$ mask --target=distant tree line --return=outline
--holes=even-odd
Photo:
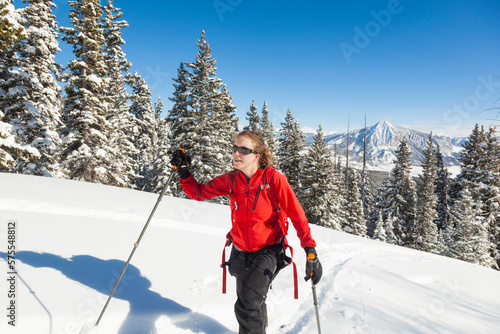
[[[204,182],[231,169],[231,151],[234,135],[239,130],[236,109],[226,86],[216,74],[216,63],[203,31],[197,43],[198,51],[193,61],[180,63],[173,85],[172,106],[163,118],[164,105],[160,97],[153,103],[151,89],[140,74],[130,72],[131,65],[121,47],[124,43],[121,30],[129,26],[111,0],[104,6],[97,0],[71,0],[71,27],[58,27],[52,12],[55,5],[49,1],[25,0],[27,6],[16,10],[9,1],[0,0],[0,171],[57,177],[158,192],[171,172],[169,162],[171,154],[180,147],[187,149],[193,157],[191,171],[199,181]],[[410,148],[405,138],[400,142],[394,167],[382,185],[375,190],[365,167],[359,171],[346,164],[325,143],[321,124],[309,148],[305,147],[305,136],[289,109],[277,135],[265,100],[261,112],[253,100],[247,113],[248,129],[259,131],[264,137],[273,156],[273,164],[286,175],[303,206],[310,223],[406,247],[451,257],[497,269],[500,265],[500,147],[494,127],[487,130],[476,125],[460,153],[461,172],[453,179],[443,164],[443,156],[430,134],[421,164],[423,173],[417,178],[411,176]],[[63,67],[55,61],[60,33],[64,42],[72,45],[74,58]],[[169,195],[184,196],[178,184],[169,188]]]

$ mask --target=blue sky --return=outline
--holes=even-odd
[[[155,0],[142,1],[115,0],[113,5],[121,9],[130,26],[122,31],[126,44],[123,48],[133,66],[148,82],[155,98],[161,96],[167,108],[172,105],[168,99],[173,93],[172,78],[176,76],[180,62],[194,61],[198,50],[196,43],[204,29],[218,68],[217,74],[227,86],[234,101],[241,124],[246,124],[245,115],[254,98],[260,111],[266,98],[275,127],[279,128],[289,108],[302,127],[317,128],[320,123],[325,130],[346,131],[349,118],[351,130],[363,127],[366,111],[368,126],[384,119],[396,125],[451,135],[469,135],[474,123],[490,125],[500,110],[488,110],[500,106],[500,0],[458,0],[308,1],[212,0],[185,1]],[[60,26],[68,26],[69,4],[65,1],[57,0],[56,18]],[[63,53],[57,58],[63,65],[72,57],[71,49],[62,42]]]

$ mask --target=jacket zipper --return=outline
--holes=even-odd
[[[247,180],[247,187],[246,192],[247,198],[246,219],[247,217],[246,221],[247,233],[246,231],[247,237],[247,248],[250,249],[251,249],[250,244],[250,238],[249,236],[250,232],[249,219],[248,200],[250,191],[250,180]]]
[[[258,190],[257,188],[256,196],[253,203],[252,208],[252,210],[255,210],[256,208],[257,203],[259,198],[262,187],[263,186],[259,186]]]

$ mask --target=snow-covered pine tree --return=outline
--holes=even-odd
[[[420,250],[433,253],[437,253],[438,248],[438,231],[436,221],[438,219],[437,210],[437,197],[435,193],[435,183],[438,177],[437,172],[437,161],[436,154],[437,150],[431,133],[427,141],[426,146],[423,152],[424,158],[421,162],[422,168],[422,173],[417,182],[417,214],[416,225],[414,229],[414,248]]]
[[[174,91],[173,96],[168,99],[173,102],[173,106],[168,112],[166,119],[170,129],[169,138],[169,143],[170,147],[168,153],[171,157],[174,152],[180,148],[184,148],[191,156],[194,145],[193,138],[191,134],[196,132],[198,126],[194,111],[189,105],[188,97],[190,93],[189,88],[190,74],[185,67],[185,63],[180,62],[177,78],[173,78],[174,84]],[[172,183],[168,190],[168,194],[181,197],[184,195],[179,183]]]
[[[488,132],[486,134],[486,154],[484,158],[485,173],[484,182],[485,187],[483,191],[483,199],[484,203],[483,208],[483,213],[485,226],[488,232],[489,238],[492,245],[491,254],[495,262],[493,266],[496,270],[500,269],[500,144],[498,136],[494,127],[490,127]]]
[[[134,139],[138,136],[137,118],[131,113],[127,104],[129,96],[126,90],[127,76],[131,66],[131,63],[127,61],[126,56],[121,47],[125,42],[122,38],[122,34],[121,29],[128,27],[128,22],[121,20],[119,21],[123,14],[119,8],[115,8],[112,0],[108,0],[107,5],[102,7],[104,12],[103,23],[105,43],[105,62],[108,69],[107,75],[108,83],[105,93],[107,104],[107,119],[110,124],[109,132],[110,146],[116,148],[114,152],[116,156],[115,159],[118,165],[120,177],[124,180],[124,186],[132,188],[136,185],[138,176],[136,173],[136,163],[134,159],[139,153],[134,143]]]
[[[459,197],[454,203],[450,215],[450,224],[453,228],[450,227],[445,238],[448,247],[446,255],[465,261],[478,264],[489,267],[493,267],[495,262],[491,255],[492,244],[489,239],[487,230],[484,223],[481,215],[480,204],[474,200],[469,190],[468,181],[462,185],[462,190]]]
[[[168,99],[173,102],[173,106],[168,112],[166,119],[170,126],[171,127],[170,140],[172,147],[170,154],[179,148],[184,148],[190,151],[193,146],[188,136],[186,136],[186,129],[195,127],[195,114],[189,106],[188,98],[189,94],[189,80],[190,74],[185,67],[185,63],[181,62],[178,71],[177,78],[173,79],[174,83],[173,85],[175,89],[173,95],[173,96]]]
[[[247,114],[246,120],[248,120],[248,126],[244,129],[259,132],[260,130],[259,126],[260,124],[260,117],[257,111],[258,109],[255,104],[255,100],[254,98]]]
[[[23,89],[18,88],[18,82],[22,79],[18,71],[14,71],[14,67],[19,66],[18,57],[13,46],[26,36],[24,28],[19,22],[19,18],[15,11],[14,6],[7,0],[0,0],[0,171],[8,171],[15,166],[18,161],[32,161],[41,156],[37,149],[20,144],[16,136],[12,132],[12,121],[16,119],[16,115],[10,112],[11,106],[19,103],[18,96],[23,93]],[[6,118],[6,113],[10,113],[9,118]]]
[[[25,106],[24,102],[28,100],[29,77],[23,72],[19,71],[21,60],[18,53],[18,49],[17,45],[25,41],[26,36],[26,32],[24,28],[20,23],[21,19],[12,4],[8,1],[4,0],[0,2],[0,33],[2,37],[0,52],[0,111],[2,111],[3,122],[7,123],[17,141],[22,144],[22,139],[18,137],[18,132],[23,129],[20,125],[23,112]],[[17,163],[16,156],[11,156],[14,160],[14,167]]]
[[[137,189],[150,192],[154,190],[151,181],[153,165],[158,155],[158,146],[157,121],[154,108],[152,102],[152,94],[148,85],[144,79],[136,72],[128,77],[128,82],[132,89],[130,96],[131,103],[130,107],[130,111],[135,117],[137,121],[138,132],[134,140],[134,145],[138,152],[135,158],[137,179],[136,184]]]
[[[385,242],[387,241],[387,236],[385,228],[385,224],[383,216],[381,210],[377,210],[376,213],[376,217],[373,218],[374,224],[374,229],[372,233],[371,232],[371,237],[376,240],[379,240]]]
[[[239,131],[238,128],[239,117],[236,116],[236,111],[237,107],[234,103],[233,98],[229,95],[229,91],[224,83],[222,88],[222,92],[221,97],[223,107],[221,115],[221,120],[220,124],[223,128],[225,132],[222,137],[225,139],[221,143],[223,146],[224,150],[229,150],[227,151],[232,152],[232,147],[234,142],[235,134]],[[230,156],[229,162],[232,163],[232,157],[230,152]],[[228,171],[232,169],[232,167],[228,167]]]
[[[343,231],[360,236],[366,236],[367,232],[367,226],[365,216],[363,210],[363,204],[359,187],[360,177],[358,172],[352,168],[348,168],[346,173],[347,177],[347,189],[345,195],[346,211],[347,215],[345,225],[342,227]]]
[[[205,39],[205,31],[197,42],[199,50],[196,56],[196,61],[187,65],[192,71],[189,78],[188,111],[194,118],[194,124],[190,124],[184,128],[185,135],[192,144],[191,150],[192,164],[190,169],[195,178],[200,182],[204,183],[221,174],[231,169],[231,148],[236,127],[236,118],[233,105],[226,88],[224,87],[221,79],[216,76],[216,59],[212,58],[210,46]],[[215,199],[220,202],[225,199]],[[195,127],[191,128],[189,125],[195,125]]]
[[[25,0],[29,5],[19,10],[21,22],[26,29],[26,39],[16,43],[16,49],[21,58],[19,64],[18,71],[26,79],[25,83],[26,93],[23,103],[18,105],[16,113],[17,118],[12,122],[16,129],[16,134],[22,143],[36,148],[40,153],[40,158],[33,161],[27,161],[19,162],[13,170],[20,173],[39,175],[57,175],[58,165],[54,157],[55,151],[61,141],[58,132],[61,126],[60,113],[60,106],[61,90],[56,80],[62,67],[55,60],[56,53],[60,51],[58,41],[58,28],[51,8],[56,6],[51,1]]]
[[[392,244],[398,244],[398,239],[394,233],[394,218],[392,214],[391,207],[392,189],[390,185],[390,178],[386,178],[374,198],[373,203],[374,207],[370,215],[370,222],[367,234],[374,239],[380,240]]]
[[[298,197],[301,198],[300,190],[301,184],[300,184],[302,169],[303,158],[300,152],[303,150],[305,141],[305,136],[300,128],[298,121],[293,116],[289,108],[286,115],[285,121],[281,123],[282,127],[280,130],[279,147],[277,153],[278,165],[278,169],[282,171],[287,177],[292,189],[296,192]]]
[[[461,185],[467,182],[469,183],[470,191],[472,196],[475,201],[479,201],[481,198],[481,184],[483,181],[485,168],[484,164],[486,152],[486,135],[483,127],[476,124],[471,134],[463,144],[464,149],[460,152],[460,156],[458,159],[461,164],[461,172],[456,176],[457,189],[452,189],[451,197],[456,198],[456,191],[461,192]]]
[[[274,126],[272,122],[269,117],[269,112],[266,99],[264,102],[263,108],[261,112],[260,124],[260,128],[261,134],[265,140],[267,146],[272,158],[271,163],[274,164],[276,151],[276,146],[274,134]]]
[[[444,165],[443,156],[440,150],[439,146],[437,146],[436,156],[437,170],[437,178],[435,182],[435,193],[437,197],[437,203],[436,208],[437,214],[437,218],[436,222],[439,230],[446,229],[448,225],[449,213],[450,197],[449,199],[450,178],[451,174]]]
[[[338,209],[340,208],[339,195],[336,191],[335,186],[333,162],[331,153],[324,141],[323,131],[320,124],[310,149],[304,160],[302,176],[300,198],[301,203],[304,208],[309,223],[340,230],[343,219],[339,214]]]
[[[471,134],[463,145],[465,149],[460,152],[461,171],[456,180],[457,186],[453,189],[460,189],[464,184],[468,185],[472,197],[475,203],[479,205],[479,211],[489,235],[490,242],[492,247],[490,251],[495,260],[500,262],[498,250],[498,231],[499,217],[498,198],[500,180],[499,165],[499,153],[500,151],[497,134],[492,127],[487,133],[483,127],[476,124]],[[493,267],[498,268],[498,263],[494,263]]]
[[[71,179],[120,186],[125,184],[115,159],[115,148],[111,147],[108,135],[110,131],[110,125],[107,119],[107,103],[105,95],[108,83],[105,59],[105,42],[103,25],[101,21],[102,9],[99,0],[77,0],[68,2],[73,8],[70,12],[72,27],[59,28],[66,35],[61,38],[73,46],[73,51],[76,59],[70,61],[68,65],[69,73],[65,75],[66,84],[65,88],[66,96],[62,116],[64,127],[62,134],[62,143],[59,149],[58,154],[65,176]]]
[[[411,164],[410,157],[411,153],[408,144],[407,139],[403,139],[395,153],[396,155],[395,165],[391,172],[389,183],[388,203],[389,207],[387,209],[393,220],[394,233],[397,239],[397,244],[410,247],[414,245],[414,231],[416,220],[416,193],[415,182],[411,176]]]
[[[395,244],[396,238],[393,232],[394,231],[393,227],[393,223],[394,219],[390,214],[384,219],[381,211],[377,211],[378,217],[375,225],[376,227],[373,234],[373,239],[382,241],[391,244]]]
[[[217,135],[210,125],[210,116],[214,108],[214,95],[218,95],[218,92],[222,85],[221,80],[216,77],[216,60],[211,58],[211,50],[205,38],[205,32],[202,30],[202,35],[196,44],[199,49],[196,55],[196,61],[188,64],[188,67],[191,71],[188,100],[188,104],[194,118],[194,127],[190,127],[184,128],[186,137],[189,137],[192,146],[189,152],[192,157],[192,165],[190,169],[191,172],[199,182],[206,183],[215,176],[211,159],[215,158],[210,150],[213,146],[212,140],[212,136]]]
[[[169,124],[166,118],[161,117],[164,105],[160,97],[159,97],[155,103],[155,115],[157,122],[158,148],[158,154],[153,166],[152,177],[153,192],[160,192],[163,188],[170,174],[174,172],[170,165],[171,155],[169,152],[170,146],[169,138],[170,132]],[[172,184],[168,187],[171,188]]]
[[[236,115],[237,106],[235,106],[233,102],[233,98],[229,94],[229,92],[226,85],[223,85],[222,94],[221,98],[223,102],[224,107],[224,111],[223,115],[225,115],[223,125],[224,123],[224,129],[228,130],[227,131],[227,138],[229,138],[228,142],[226,147],[231,151],[233,145],[235,132],[238,132],[238,125],[239,119]]]
[[[236,108],[225,84],[223,85],[220,93],[217,98],[218,102],[210,119],[210,125],[214,132],[218,132],[212,139],[213,145],[211,162],[213,166],[213,176],[217,176],[232,170],[232,147],[237,127]]]

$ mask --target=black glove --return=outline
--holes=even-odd
[[[179,148],[179,149],[175,151],[170,162],[170,163],[174,169],[176,169],[181,179],[185,179],[189,177],[191,175],[188,169],[188,167],[191,163],[191,158],[190,156],[186,154],[185,150],[181,148]]]
[[[311,278],[312,278],[313,284],[316,285],[320,280],[322,276],[322,266],[318,258],[315,248],[311,247],[305,247],[305,251],[307,255],[306,268],[306,275],[305,280],[307,281]]]

